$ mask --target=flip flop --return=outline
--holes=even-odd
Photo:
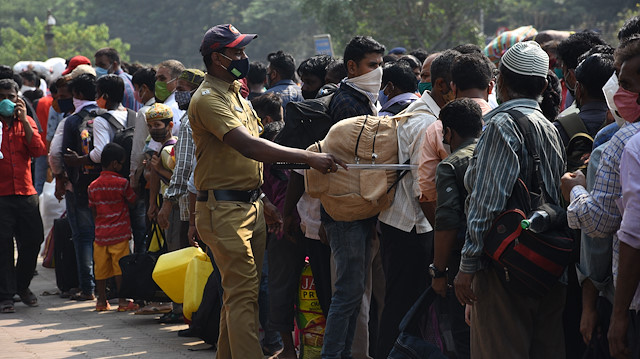
[[[3,314],[10,313],[15,313],[15,309],[12,300],[5,300],[0,303],[0,313],[5,313]]]
[[[111,309],[111,307],[109,303],[108,302],[104,305],[102,305],[96,304],[96,306],[95,311],[98,312],[110,311]]]
[[[136,315],[153,315],[170,313],[173,309],[169,307],[162,308],[157,306],[149,306],[149,305],[142,308],[135,312]]]
[[[119,306],[117,310],[119,312],[137,311],[139,309],[139,305],[134,303],[135,302],[127,302],[129,303],[125,306]]]

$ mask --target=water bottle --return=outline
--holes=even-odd
[[[538,210],[533,213],[529,219],[525,219],[521,221],[521,227],[526,230],[536,233],[540,233],[545,231],[549,229],[551,225],[551,216],[546,211],[542,210]]]

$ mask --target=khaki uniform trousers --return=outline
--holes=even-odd
[[[213,196],[213,191],[209,191],[208,202],[196,202],[196,227],[201,238],[211,250],[221,275],[224,293],[220,319],[220,333],[218,341],[217,359],[260,359],[264,357],[259,341],[258,297],[260,278],[266,242],[266,226],[263,214],[263,204],[261,200],[251,203],[228,201],[217,202]]]

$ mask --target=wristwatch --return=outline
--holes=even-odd
[[[428,269],[429,273],[432,278],[441,278],[446,276],[448,272],[448,268],[444,268],[446,269],[444,271],[440,271],[433,263],[431,264],[430,264]]]

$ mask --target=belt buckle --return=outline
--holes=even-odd
[[[250,191],[249,192],[249,203],[253,203],[257,201],[259,196],[259,190],[255,189]]]

